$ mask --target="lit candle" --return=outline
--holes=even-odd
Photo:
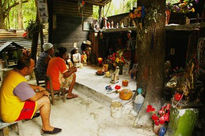
[[[98,63],[101,64],[102,64],[103,58],[99,57],[98,59]]]

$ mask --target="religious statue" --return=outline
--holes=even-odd
[[[87,63],[87,56],[85,52],[84,50],[81,56],[81,61],[83,64],[84,65],[88,64]]]
[[[118,65],[116,68],[116,69],[112,75],[111,79],[111,83],[113,83],[114,84],[119,82],[119,72],[120,70]]]
[[[72,50],[71,51],[71,60],[73,63],[75,67],[80,67],[81,65],[81,55],[78,51],[77,43],[75,41],[74,45],[74,49]]]
[[[81,63],[81,55],[78,51],[77,49],[75,53],[74,53],[72,57],[73,57],[74,66],[76,67],[80,67]]]

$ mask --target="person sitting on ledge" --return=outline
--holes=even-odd
[[[37,115],[36,111],[40,110],[40,114],[42,121],[42,132],[46,134],[55,134],[61,132],[61,130],[62,129],[51,126],[50,121],[50,113],[51,109],[50,102],[49,97],[48,99],[49,93],[43,88],[38,86],[30,85],[26,82],[26,78],[25,77],[33,72],[34,66],[35,65],[34,60],[28,57],[23,57],[18,60],[16,67],[13,70],[9,71],[7,75],[4,79],[0,90],[0,117],[4,122],[8,122],[8,123],[17,121],[22,120],[26,120],[31,119],[35,116]]]
[[[72,91],[74,87],[76,79],[76,74],[74,73],[78,70],[77,69],[76,67],[70,67],[68,70],[66,63],[68,56],[67,49],[63,47],[59,47],[58,50],[58,52],[56,52],[56,57],[53,57],[49,62],[47,70],[47,76],[50,77],[50,78],[52,82],[53,90],[60,90],[60,88],[70,88],[66,91],[68,92],[67,97],[67,99],[70,99],[78,97],[78,95],[72,93]],[[49,89],[49,84],[48,87]]]

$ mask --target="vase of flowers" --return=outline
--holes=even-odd
[[[115,69],[117,65],[118,67],[119,65],[120,70],[119,74],[122,74],[123,70],[123,65],[125,64],[125,60],[123,56],[123,50],[118,50],[118,51],[108,56],[107,61],[106,59],[106,63],[110,66],[108,67],[111,68]]]
[[[153,105],[148,105],[146,111],[146,112],[151,113],[151,117],[154,123],[154,129],[153,129],[156,134],[158,134],[159,131],[161,127],[165,125],[165,123],[168,123],[169,122],[170,112],[171,104],[166,104],[165,106],[161,106],[163,107],[158,111],[156,111],[154,107],[151,106]]]

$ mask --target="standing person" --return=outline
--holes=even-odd
[[[62,129],[51,126],[50,121],[50,114],[51,108],[49,98],[48,99],[49,93],[43,88],[38,86],[30,85],[26,82],[26,80],[25,76],[26,76],[32,73],[35,65],[34,60],[28,57],[24,57],[20,58],[15,69],[10,71],[4,79],[0,90],[0,118],[5,122],[14,122],[19,120],[23,120],[32,119],[36,111],[40,110],[40,114],[42,121],[42,129],[43,133],[48,134],[55,134],[61,132],[61,130]]]
[[[66,67],[66,62],[68,58],[68,56],[67,49],[63,47],[59,47],[57,53],[56,52],[56,57],[53,57],[49,62],[47,70],[47,76],[49,76],[50,77],[52,81],[52,85],[54,90],[60,90],[60,88],[68,88],[67,100],[68,99],[70,99],[78,97],[78,95],[72,93],[72,91],[74,87],[76,79],[76,74],[74,73],[78,70],[77,69],[76,67],[72,67],[68,69],[67,65]],[[49,84],[48,87],[49,89]],[[69,85],[69,89],[68,87]]]
[[[53,44],[49,43],[45,43],[43,46],[44,52],[41,52],[41,53],[37,61],[36,66],[35,73],[37,77],[35,78],[40,79],[44,79],[46,75],[47,68],[49,60],[51,59],[54,54],[54,49]]]

